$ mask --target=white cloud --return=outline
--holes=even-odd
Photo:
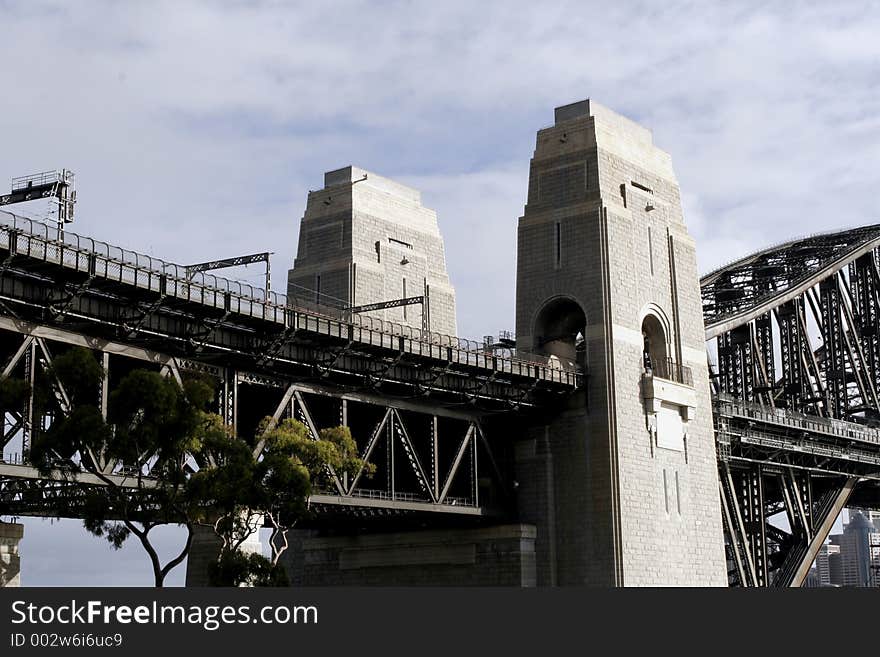
[[[589,96],[653,128],[656,142],[672,154],[703,271],[737,255],[795,234],[875,221],[874,187],[879,164],[880,99],[877,95],[880,19],[869,3],[667,3],[393,2],[170,2],[137,3],[0,0],[0,79],[4,85],[0,115],[0,179],[64,165],[77,171],[80,201],[74,230],[181,262],[270,249],[278,282],[291,262],[307,189],[320,187],[322,172],[352,163],[421,187],[426,204],[440,211],[451,275],[458,289],[460,331],[476,337],[512,325],[516,218],[521,214],[535,130],[552,121],[552,107]]]

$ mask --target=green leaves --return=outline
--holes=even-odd
[[[277,558],[287,545],[279,546],[274,539],[308,515],[308,499],[314,489],[330,485],[330,467],[339,475],[345,472],[356,473],[364,464],[357,454],[357,446],[347,426],[320,430],[317,439],[311,435],[307,427],[296,419],[285,419],[272,428],[270,419],[266,418],[260,425],[258,442],[264,443],[262,453],[255,456],[249,445],[232,436],[216,436],[205,442],[205,448],[216,466],[192,475],[192,485],[199,488],[199,494],[221,515],[213,525],[223,544],[217,578],[226,585],[234,581],[245,581],[240,573],[259,564],[229,556],[242,541],[254,531],[253,518],[265,518],[273,528],[273,561],[269,564],[277,564]]]
[[[284,569],[263,556],[253,553],[246,554],[238,551],[224,552],[218,560],[209,566],[209,582],[211,586],[288,586],[289,582]]]
[[[0,380],[0,412],[5,412],[9,410],[18,410],[26,400],[29,392],[29,386],[27,382],[21,379],[9,378]]]
[[[78,454],[83,458],[87,458],[89,453],[100,453],[102,448],[111,438],[111,432],[98,409],[92,406],[75,406],[67,416],[57,417],[46,432],[35,434],[32,441],[30,455],[31,462],[37,465],[43,471],[51,470],[63,463],[68,469],[81,470],[83,461],[76,467],[71,459]]]
[[[148,370],[134,370],[125,376],[110,396],[108,419],[115,429],[113,440],[108,444],[108,454],[126,463],[139,464],[143,454],[156,455],[160,470],[170,476],[173,470],[166,467],[168,463],[177,464],[190,446],[199,418],[197,410],[188,403],[183,392],[174,380]]]

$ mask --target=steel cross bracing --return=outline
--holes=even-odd
[[[705,276],[701,283],[714,391],[713,401],[723,514],[731,582],[739,585],[778,586],[801,585],[841,508],[855,497],[867,506],[880,506],[880,396],[880,270],[878,266],[880,224],[798,240],[756,253]]]

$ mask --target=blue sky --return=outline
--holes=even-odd
[[[880,159],[880,52],[878,3],[536,2],[143,2],[0,0],[0,179],[64,166],[76,171],[79,200],[74,231],[182,263],[272,249],[276,286],[292,262],[307,190],[321,188],[323,171],[354,164],[420,188],[426,205],[437,210],[458,301],[459,333],[477,337],[513,326],[516,221],[522,211],[536,130],[552,122],[553,108],[588,96],[652,128],[656,143],[671,153],[682,189],[686,222],[697,241],[702,272],[766,244],[801,234],[878,221],[875,199]],[[115,554],[72,522],[51,525],[31,522],[23,547],[26,584],[149,583],[147,561],[137,544]],[[239,273],[259,283],[259,267]]]

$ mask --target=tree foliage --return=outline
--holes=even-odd
[[[4,379],[0,379],[0,412],[4,413],[11,410],[21,408],[27,398],[29,391],[29,386],[27,382],[23,380],[15,378],[8,378]]]
[[[247,553],[236,551],[223,551],[217,561],[211,563],[209,570],[209,585],[214,586],[231,586],[278,587],[289,586],[289,580],[283,567],[256,553]]]
[[[375,468],[359,459],[356,443],[347,427],[326,428],[320,431],[316,440],[304,424],[294,419],[286,419],[275,425],[270,418],[265,418],[258,429],[262,450],[258,451],[232,436],[218,436],[204,447],[216,466],[194,474],[192,480],[217,513],[214,528],[221,541],[221,562],[226,553],[234,552],[265,521],[272,529],[270,544],[272,555],[271,564],[276,567],[280,557],[287,547],[287,532],[309,513],[308,500],[313,490],[333,486],[332,472],[341,477],[346,472],[352,475],[362,468],[369,475]],[[220,579],[224,585],[233,585],[230,579]]]
[[[99,478],[102,486],[80,484],[76,493],[60,500],[58,504],[72,507],[58,511],[82,515],[87,530],[119,548],[129,536],[136,536],[150,557],[157,586],[161,586],[166,575],[185,558],[191,544],[194,523],[204,520],[205,506],[189,487],[186,463],[189,455],[199,453],[206,438],[225,429],[221,420],[206,408],[214,392],[203,380],[187,380],[182,388],[172,379],[153,371],[136,369],[124,376],[109,397],[107,420],[103,417],[100,405],[100,388],[104,370],[89,350],[74,348],[55,358],[40,384],[55,393],[43,395],[49,410],[53,412],[53,420],[47,430],[34,434],[29,459],[46,474],[61,472],[68,475],[71,482],[79,482],[75,475],[85,472]],[[163,524],[181,524],[187,529],[186,541],[180,553],[163,566],[150,539],[151,530]],[[119,482],[118,473],[129,477],[124,485]]]

